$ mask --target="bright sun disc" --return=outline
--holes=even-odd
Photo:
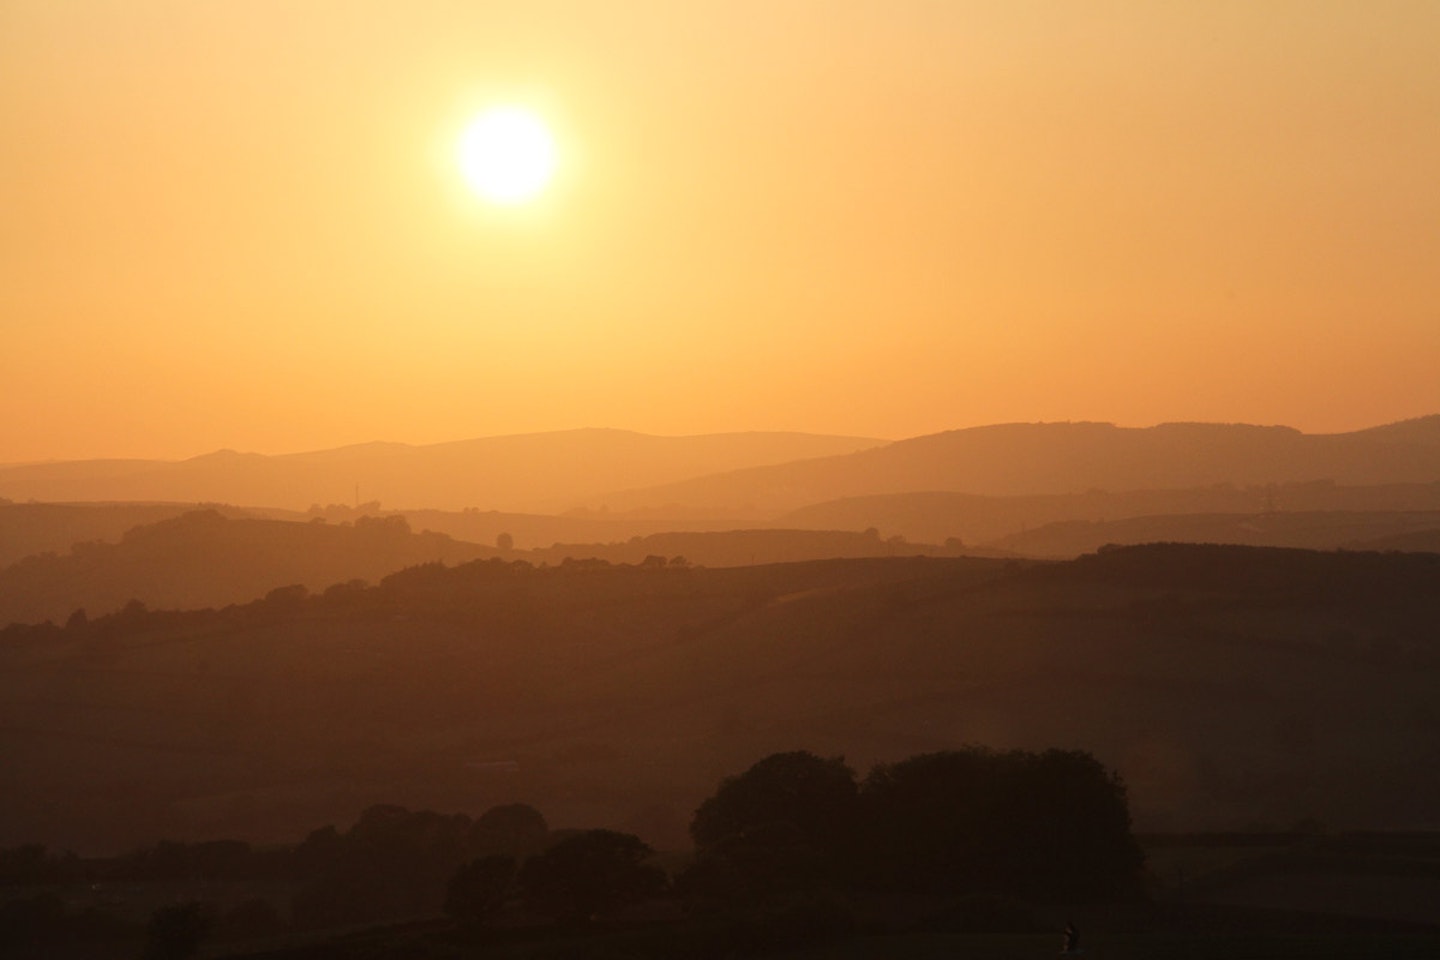
[[[537,195],[551,179],[556,165],[554,142],[544,123],[533,112],[517,107],[499,107],[484,112],[465,128],[459,143],[459,163],[466,181],[480,196],[495,203],[512,204],[523,202]]]

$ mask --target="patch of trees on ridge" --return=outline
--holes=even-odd
[[[876,766],[862,781],[840,758],[822,758],[804,751],[775,754],[724,780],[696,811],[691,826],[694,860],[673,877],[656,863],[655,852],[638,837],[609,830],[551,831],[541,813],[524,803],[494,807],[477,819],[384,805],[369,808],[349,830],[322,827],[291,849],[255,850],[238,841],[191,844],[163,843],[102,864],[48,856],[35,846],[0,851],[0,884],[12,889],[115,882],[186,883],[219,880],[275,881],[296,891],[288,905],[292,929],[319,929],[446,913],[465,928],[497,923],[583,926],[640,902],[662,898],[696,909],[764,910],[818,895],[886,893],[1004,896],[1035,902],[1109,901],[1139,895],[1142,855],[1132,835],[1124,787],[1118,777],[1085,752],[1053,750],[1040,753],[968,747]],[[196,922],[230,939],[269,935],[286,928],[277,908],[254,897],[225,913],[197,905],[156,912],[149,933],[197,942]],[[45,922],[59,919],[52,892],[44,902],[11,899],[0,919],[0,946],[44,942]]]

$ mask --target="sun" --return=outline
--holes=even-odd
[[[458,158],[461,171],[468,184],[481,197],[494,203],[508,205],[519,204],[534,198],[546,187],[555,172],[556,156],[554,141],[544,122],[533,112],[523,107],[501,106],[486,110],[468,124],[459,141]]]

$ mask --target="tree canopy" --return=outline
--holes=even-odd
[[[897,763],[877,765],[859,786],[840,758],[825,760],[805,752],[778,753],[725,780],[697,811],[691,829],[698,856],[686,882],[695,891],[730,897],[765,897],[781,890],[834,885],[921,892],[992,892],[1040,898],[1100,899],[1136,893],[1142,854],[1132,836],[1124,784],[1087,752],[1059,750],[998,752],[971,746],[960,750],[918,755]]]
[[[666,876],[662,870],[646,862],[653,854],[653,850],[634,835],[596,828],[565,839],[526,861],[519,875],[520,886],[526,902],[538,911],[565,922],[582,922],[658,892],[665,886]]]

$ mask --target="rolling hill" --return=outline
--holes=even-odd
[[[1440,528],[1440,511],[1418,512],[1395,511],[1375,513],[1330,511],[1322,512],[1289,512],[1198,514],[1147,516],[1108,521],[1062,521],[997,539],[992,546],[1030,557],[1069,558],[1096,551],[1106,545],[1129,545],[1159,542],[1235,544],[1331,550],[1354,545],[1362,549],[1404,549],[1409,537],[1424,533],[1433,544],[1435,530]]]
[[[131,602],[164,609],[189,609],[247,602],[278,588],[299,585],[313,591],[354,580],[376,580],[405,567],[429,562],[460,562],[497,555],[495,548],[460,542],[438,533],[412,534],[402,517],[365,518],[346,526],[244,517],[231,518],[214,509],[190,512],[129,530],[116,543],[80,542],[67,555],[37,555],[0,569],[0,624],[15,622],[63,621],[80,607],[89,617],[111,613]]]
[[[68,552],[75,543],[113,542],[134,527],[174,518],[197,508],[193,503],[0,503],[0,568],[35,554]],[[211,504],[209,508],[229,517],[275,516],[276,511],[257,511]],[[303,519],[302,515],[294,514],[290,519]]]
[[[991,496],[946,492],[923,492],[853,497],[814,504],[782,514],[773,521],[776,525],[802,529],[862,530],[874,527],[885,537],[896,535],[919,541],[942,542],[953,536],[969,544],[987,544],[1049,524],[1064,522],[1103,523],[1133,518],[1207,514],[1367,513],[1386,523],[1396,520],[1385,515],[1440,511],[1440,482],[1353,486],[1317,481],[1236,487],[1233,483],[1178,489],[1109,491],[1091,490],[1079,493],[1020,496]],[[1323,546],[1340,546],[1338,541]]]
[[[304,510],[313,504],[379,501],[390,507],[554,512],[600,489],[664,483],[718,471],[855,451],[885,442],[873,439],[790,433],[740,433],[665,438],[620,430],[581,430],[494,437],[424,446],[378,443],[283,456],[221,451],[182,461],[81,461],[0,468],[0,498],[51,501],[159,501],[236,504]]]
[[[1226,484],[1246,486],[1322,481],[1348,485],[1429,484],[1440,480],[1440,444],[1433,440],[1439,417],[1348,434],[1308,435],[1291,428],[1227,424],[1177,423],[1144,428],[1123,428],[1105,423],[1059,423],[994,425],[919,437],[848,454],[722,473],[649,488],[621,491],[592,500],[618,511],[669,504],[703,510],[744,508],[757,516],[771,517],[811,505],[844,498],[914,493],[949,492],[991,496],[1029,496],[1085,493],[1089,491],[1167,490]]]
[[[689,814],[720,778],[773,751],[800,748],[846,757],[856,767],[962,744],[1087,748],[1124,775],[1141,829],[1228,829],[1316,820],[1341,828],[1433,829],[1440,796],[1440,653],[1432,626],[1440,616],[1440,556],[1421,554],[1327,553],[1235,547],[1122,547],[1057,565],[973,559],[895,558],[704,570],[583,565],[539,570],[495,561],[409,569],[372,588],[188,614],[136,611],[75,626],[0,630],[0,741],[9,785],[0,794],[0,845],[29,839],[82,849],[116,849],[155,837],[289,839],[319,823],[346,821],[375,801],[438,809],[479,809],[516,799],[537,804],[555,825],[615,825],[663,845],[683,846]]]

